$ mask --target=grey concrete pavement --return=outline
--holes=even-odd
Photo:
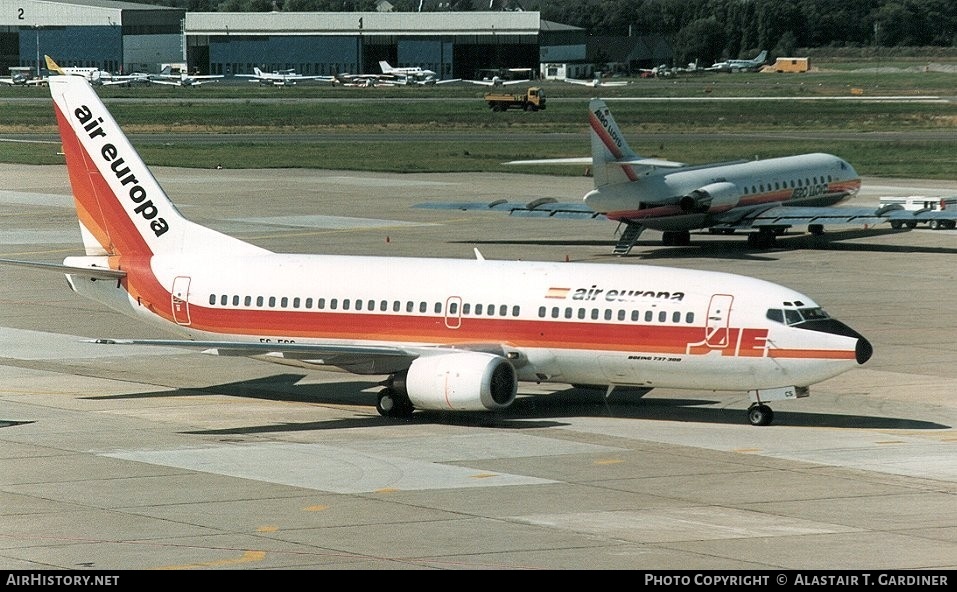
[[[177,350],[115,349],[80,342],[86,337],[164,337],[72,294],[60,274],[0,267],[0,567],[7,569],[757,569],[953,569],[957,564],[957,365],[956,231],[838,232],[833,243],[798,233],[783,236],[775,250],[753,251],[737,236],[694,235],[692,247],[662,247],[650,231],[628,257],[613,257],[615,224],[603,221],[542,221],[479,213],[417,209],[410,206],[430,200],[572,198],[590,189],[590,179],[510,175],[405,175],[303,170],[241,171],[159,169],[154,172],[187,217],[277,251],[472,257],[476,247],[488,258],[594,261],[714,269],[761,277],[804,291],[873,342],[876,354],[864,367],[815,386],[809,399],[775,403],[775,424],[760,429],[746,423],[746,394],[657,390],[640,399],[523,384],[515,407],[497,415],[419,413],[409,422],[388,420],[375,413],[375,380],[339,373],[310,373],[245,359],[212,357]],[[57,262],[81,249],[64,168],[0,165],[0,257]],[[856,206],[892,192],[957,194],[957,184],[867,178]]]

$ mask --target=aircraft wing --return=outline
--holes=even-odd
[[[870,225],[888,224],[894,227],[912,227],[918,223],[927,223],[934,221],[947,225],[957,222],[957,210],[942,210],[910,211],[894,206],[881,208],[865,207],[815,207],[773,206],[768,208],[746,210],[739,212],[733,210],[712,227],[732,229],[757,228],[770,226],[837,225]]]
[[[310,366],[330,366],[361,375],[379,375],[390,374],[408,369],[416,358],[429,355],[473,352],[478,351],[505,356],[504,348],[498,344],[478,344],[455,346],[432,346],[414,347],[362,345],[348,345],[328,343],[311,344],[299,343],[212,341],[198,341],[167,339],[96,339],[88,342],[105,345],[126,345],[172,347],[199,351],[208,355],[243,357],[251,357],[280,364]]]
[[[513,203],[503,199],[490,202],[429,202],[417,204],[414,208],[468,211],[489,211],[505,213],[512,216],[569,219],[606,219],[604,215],[591,209],[583,202],[560,202],[553,198],[542,198],[523,204]]]

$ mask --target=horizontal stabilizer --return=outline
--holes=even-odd
[[[0,259],[0,264],[11,265],[59,272],[72,275],[78,275],[89,278],[98,279],[121,279],[127,275],[125,271],[99,267],[88,267],[72,266],[60,264],[26,261],[4,259]]]
[[[651,158],[640,158],[635,158],[611,161],[605,165],[658,167],[667,168],[677,168],[688,167],[687,163]],[[584,164],[588,165],[593,163],[592,157],[570,157],[568,158],[521,160],[505,162],[504,165],[579,165]]]

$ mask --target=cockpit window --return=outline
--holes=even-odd
[[[804,322],[830,319],[829,315],[819,307],[807,307],[796,309],[768,309],[766,316],[769,320],[784,323],[790,326],[797,325]]]

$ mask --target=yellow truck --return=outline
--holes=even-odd
[[[516,94],[500,92],[489,92],[484,95],[484,99],[492,111],[505,111],[509,109],[521,109],[525,111],[533,111],[544,110],[546,107],[546,99],[544,90],[538,87],[529,87],[524,94]]]

